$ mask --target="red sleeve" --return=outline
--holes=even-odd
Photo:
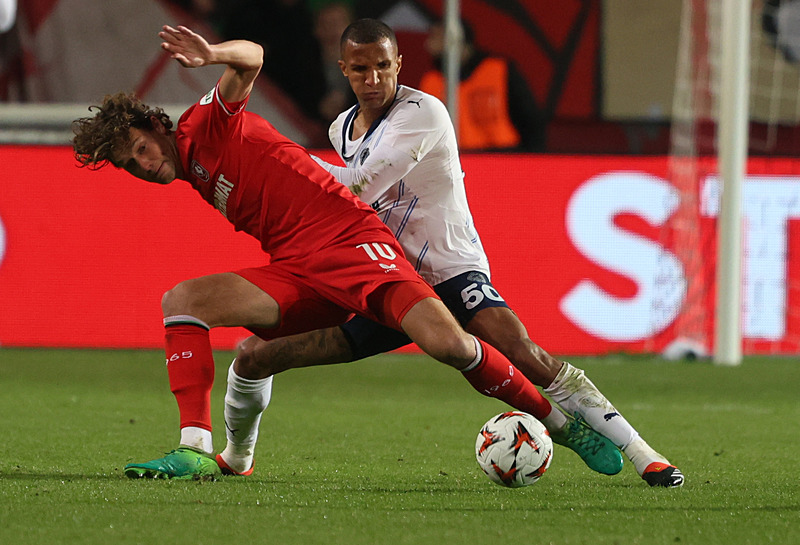
[[[231,116],[239,113],[244,110],[250,95],[241,101],[229,103],[224,100],[219,91],[219,80],[214,88],[214,97],[218,105],[222,108],[224,112]]]

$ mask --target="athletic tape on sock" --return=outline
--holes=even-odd
[[[467,372],[472,370],[478,367],[481,362],[483,358],[483,351],[482,347],[480,343],[476,337],[472,336],[472,338],[476,348],[476,357],[466,368],[462,369],[462,372]]]
[[[165,327],[177,325],[194,325],[205,329],[210,331],[210,326],[203,321],[199,319],[189,315],[177,315],[164,318],[163,323]]]

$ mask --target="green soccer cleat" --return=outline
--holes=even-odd
[[[134,479],[141,478],[165,479],[202,480],[214,480],[221,476],[221,471],[214,457],[203,452],[189,447],[182,446],[168,453],[164,457],[147,462],[127,464],[123,470],[127,477]]]
[[[566,447],[577,453],[590,469],[606,475],[615,475],[623,469],[623,459],[620,450],[607,438],[593,429],[576,413],[575,419],[568,416],[569,420],[566,426],[558,432],[549,431],[553,442]]]

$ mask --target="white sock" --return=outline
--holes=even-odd
[[[224,412],[227,442],[226,447],[221,454],[226,463],[235,471],[242,472],[249,470],[253,463],[253,455],[259,432],[259,426],[262,414],[269,404],[271,396],[273,376],[263,379],[251,380],[240,377],[236,374],[233,362],[229,368]]]
[[[577,413],[594,429],[608,438],[618,447],[623,449],[639,437],[638,433],[585,375],[583,371],[565,361],[563,366],[551,385],[544,390],[550,397],[556,403],[570,415]]]
[[[670,465],[666,458],[651,448],[643,439],[639,437],[625,447],[623,451],[633,464],[638,474],[641,476],[645,470],[651,463],[658,462],[665,464]]]
[[[180,445],[189,447],[201,450],[209,454],[213,453],[213,448],[212,433],[208,430],[198,427],[188,426],[180,429]]]
[[[555,407],[553,407],[549,415],[541,419],[541,421],[550,432],[556,432],[562,430],[566,425],[568,421],[567,416],[562,411]]]

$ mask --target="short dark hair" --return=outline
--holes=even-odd
[[[94,170],[113,162],[114,152],[124,148],[130,141],[130,128],[152,130],[152,117],[157,118],[168,130],[174,125],[162,108],[150,108],[134,95],[120,92],[114,95],[106,95],[102,105],[89,106],[89,112],[97,111],[94,115],[78,119],[73,122],[72,128],[75,135],[72,141],[74,155],[80,166],[88,166]]]
[[[388,38],[391,43],[397,52],[398,48],[397,39],[394,32],[388,25],[377,19],[363,18],[355,21],[346,28],[343,33],[340,42],[340,49],[342,53],[348,40],[358,44],[369,44],[378,42]]]

